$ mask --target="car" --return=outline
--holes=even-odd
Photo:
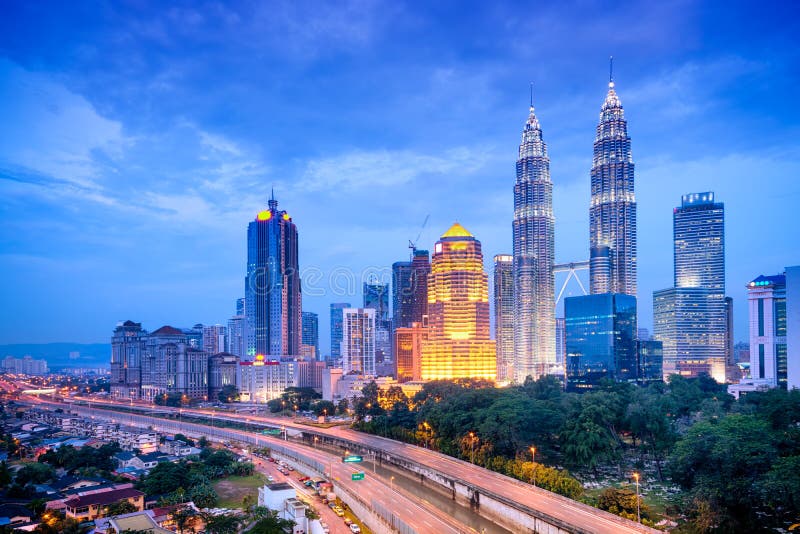
[[[294,467],[290,466],[288,466],[288,470],[291,471],[295,470],[294,469]]]
[[[269,456],[268,461],[274,463],[275,461],[275,459],[271,457],[270,458]]]
[[[337,507],[336,503],[334,502],[330,502],[328,506],[333,510],[335,510]]]
[[[342,517],[345,515],[344,510],[340,509],[342,508],[338,508],[334,510],[334,512],[337,516]]]
[[[306,476],[305,476],[298,478],[298,481],[303,482],[310,480],[310,477]]]
[[[349,518],[344,518],[344,523],[349,526],[350,525],[353,523],[351,519]]]
[[[350,528],[351,532],[355,534],[359,534],[361,531],[360,527],[357,524],[353,523],[351,525],[350,523]]]
[[[275,480],[273,476],[270,475],[268,476],[267,477],[268,482],[274,482]]]
[[[304,484],[307,487],[311,487],[313,483],[310,481],[305,481]]]

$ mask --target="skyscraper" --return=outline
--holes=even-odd
[[[399,261],[392,264],[392,330],[394,331],[398,328],[410,326],[413,304],[412,277],[412,261]]]
[[[110,389],[111,397],[119,399],[140,399],[140,390],[142,379],[142,359],[145,348],[145,343],[147,336],[147,331],[142,329],[141,324],[129,320],[117,325],[112,336],[111,344],[112,348]]]
[[[244,357],[246,353],[246,317],[243,315],[236,315],[228,320],[226,342],[227,347],[225,351],[240,358]]]
[[[318,360],[321,359],[319,352],[318,318],[318,314],[311,312],[302,312],[302,346],[313,348],[313,357]]]
[[[707,373],[719,382],[725,382],[727,345],[728,313],[725,297],[724,225],[724,207],[722,203],[716,203],[712,192],[683,195],[681,206],[673,210],[674,246],[674,287],[654,292],[654,338],[663,342],[663,370],[665,378],[674,373],[689,376]]]
[[[376,312],[374,308],[344,308],[343,313],[343,333],[341,346],[342,366],[345,374],[356,374],[370,376],[374,376],[376,359],[375,354],[376,347],[375,336]]]
[[[514,190],[513,252],[514,300],[514,369],[516,382],[521,383],[529,375],[536,378],[548,373],[555,365],[555,302],[553,265],[554,261],[554,219],[552,207],[552,183],[549,170],[549,159],[539,123],[531,103],[528,119],[523,130],[516,168],[516,182]]]
[[[621,103],[615,91],[613,77],[609,82],[609,89],[602,107],[596,132],[591,173],[590,236],[590,294],[620,293],[637,296],[637,256],[636,205],[634,190],[634,165],[631,152],[631,141],[627,131],[627,124]]]
[[[298,258],[298,236],[296,227],[288,213],[278,209],[278,204],[273,195],[268,204],[268,208],[258,213],[255,220],[248,225],[248,255],[245,304],[247,321],[247,352],[250,357],[260,354],[276,357],[299,354],[301,341],[301,294]]]
[[[398,381],[402,383],[413,380],[421,380],[421,364],[422,346],[427,340],[427,335],[428,329],[415,321],[410,327],[400,327],[395,330],[394,340],[395,344],[394,350],[395,358],[395,375]]]
[[[335,361],[341,358],[341,346],[343,335],[343,310],[351,307],[350,303],[330,303],[330,325],[331,347],[330,358]]]
[[[363,283],[363,308],[375,309],[375,356],[378,363],[391,360],[392,345],[391,324],[389,306],[389,284],[383,284],[376,281]]]
[[[212,355],[226,351],[226,327],[218,324],[219,325],[209,325],[203,327],[203,337],[202,350]]]
[[[407,326],[411,326],[415,322],[425,325],[426,321],[425,316],[428,316],[428,277],[431,271],[430,256],[428,250],[416,249],[414,247],[412,257],[411,289],[412,295],[412,300],[411,323]]]
[[[428,285],[428,309],[429,313],[428,338],[422,345],[421,374],[423,380],[466,378],[483,378],[491,380],[496,379],[496,350],[494,341],[490,338],[490,324],[488,294],[488,277],[483,268],[483,259],[480,242],[461,225],[456,222],[440,239],[435,245]]]
[[[494,302],[495,334],[497,365],[497,381],[503,381],[512,380],[514,377],[513,373],[514,353],[514,302],[513,255],[494,255]]]

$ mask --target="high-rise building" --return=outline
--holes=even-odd
[[[663,377],[663,346],[662,342],[648,339],[640,339],[636,341],[637,353],[637,381],[641,384],[662,381]]]
[[[226,351],[231,354],[235,355],[241,359],[245,357],[246,353],[246,317],[243,315],[236,315],[228,320],[226,342]]]
[[[310,347],[313,349],[313,353],[312,357],[315,359],[320,359],[319,346],[318,321],[318,314],[311,312],[302,312],[302,343],[304,347]]]
[[[268,209],[259,212],[253,222],[248,224],[248,250],[245,304],[247,323],[247,352],[249,357],[261,354],[276,357],[299,354],[301,342],[301,294],[298,257],[298,232],[290,216],[285,210],[278,210],[278,204],[273,195],[268,203]]]
[[[113,398],[120,399],[139,399],[142,379],[142,358],[145,348],[145,342],[147,335],[147,331],[142,329],[141,324],[129,320],[117,325],[112,336],[110,393]]]
[[[528,119],[523,130],[516,166],[516,183],[514,189],[513,254],[514,296],[514,365],[515,381],[521,384],[528,375],[537,378],[552,371],[556,364],[555,351],[554,234],[554,219],[552,205],[552,184],[546,145],[543,140],[541,128],[531,103]]]
[[[208,399],[216,402],[222,389],[227,386],[234,386],[238,388],[238,369],[240,360],[238,356],[229,353],[221,352],[210,356],[208,361],[209,373],[209,388]]]
[[[343,337],[343,310],[351,307],[350,303],[330,303],[330,329],[331,343],[330,356],[331,360],[336,361],[341,358],[341,345]]]
[[[597,387],[602,379],[608,379],[622,381],[634,381],[637,375],[636,330],[636,298],[630,295],[606,293],[600,294],[570,297],[565,299],[566,361],[566,383],[569,390],[578,391]]]
[[[425,325],[427,321],[428,309],[428,277],[431,271],[430,256],[428,250],[417,249],[414,247],[412,257],[412,276],[411,281],[412,301],[411,324],[415,322]]]
[[[412,285],[412,261],[399,261],[392,264],[392,327],[393,331],[402,327],[408,327],[412,321],[413,295],[414,296]]]
[[[466,378],[496,379],[496,350],[494,341],[490,336],[490,314],[488,296],[488,277],[483,268],[483,258],[480,242],[460,224],[455,223],[440,239],[435,245],[428,283],[428,340],[422,344],[421,376],[423,380]]]
[[[494,316],[497,365],[497,381],[512,381],[514,377],[513,367],[514,359],[514,296],[513,255],[494,255]]]
[[[392,331],[392,324],[390,319],[389,302],[389,284],[383,284],[376,281],[363,283],[363,307],[366,309],[375,309],[375,355],[377,363],[391,360],[392,342],[391,329]]]
[[[669,374],[678,373],[684,376],[696,376],[704,372],[723,384],[726,379],[726,357],[728,349],[728,312],[725,297],[724,228],[724,207],[722,203],[716,203],[712,192],[687,194],[682,197],[682,205],[673,211],[674,245],[674,288],[654,292],[654,338],[663,342],[664,363],[663,370],[665,379]]]
[[[245,315],[245,299],[243,296],[242,298],[238,298],[236,301],[236,315],[238,316],[242,315],[241,316]]]
[[[376,310],[372,308],[344,308],[343,313],[343,330],[341,346],[342,367],[345,374],[356,374],[370,376],[375,376],[376,350]]]
[[[565,318],[561,317],[556,318],[556,361],[557,365],[563,368],[566,358],[566,329]]]
[[[215,354],[223,352],[226,350],[226,330],[225,326],[217,324],[217,325],[203,327],[203,338],[202,349],[209,354]]]
[[[590,232],[590,294],[619,293],[637,296],[637,209],[634,192],[634,166],[631,150],[631,140],[627,132],[627,123],[621,103],[615,91],[613,79],[611,79],[606,97],[601,109],[594,145],[591,175]]]
[[[427,339],[427,328],[420,323],[415,322],[409,327],[400,327],[395,330],[395,346],[394,350],[395,358],[395,374],[397,381],[401,383],[411,381],[417,381],[421,380],[421,368],[422,346]]]
[[[728,392],[738,398],[741,394],[778,387],[785,389],[800,388],[800,266],[787,267],[784,273],[770,276],[761,275],[747,284],[750,333],[750,376],[728,387]]]
[[[39,376],[46,375],[49,371],[48,365],[46,359],[34,359],[31,355],[26,355],[21,358],[16,358],[12,356],[8,356],[3,360],[2,367],[6,372],[18,374],[23,374],[31,376]],[[119,385],[116,392],[120,393]]]

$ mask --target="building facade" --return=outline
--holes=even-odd
[[[209,392],[209,354],[205,351],[194,348],[187,343],[186,335],[182,330],[168,326],[163,326],[149,335],[146,340],[145,353],[142,363],[142,398],[153,402],[157,396],[179,394],[187,399],[207,400]]]
[[[282,395],[286,388],[293,387],[300,387],[299,377],[296,366],[275,360],[268,360],[261,353],[252,361],[239,362],[239,388],[241,401],[246,402],[265,403]]]
[[[400,261],[392,264],[392,330],[394,331],[398,328],[402,328],[410,326],[412,319],[413,304],[412,269],[412,261]]]
[[[514,189],[513,252],[514,300],[514,362],[515,382],[522,383],[528,375],[537,378],[552,371],[555,365],[555,348],[554,237],[554,218],[552,206],[552,182],[550,177],[549,160],[540,125],[531,102],[528,119],[523,130],[516,166],[516,183]]]
[[[341,358],[341,345],[343,337],[343,310],[351,307],[350,303],[330,303],[330,335],[331,339],[330,358],[334,361],[339,361]]]
[[[228,321],[226,341],[226,352],[235,355],[241,359],[246,356],[246,345],[247,341],[246,332],[246,317],[243,315],[237,315],[230,318]]]
[[[218,324],[216,325],[203,326],[203,338],[202,349],[211,355],[226,351],[226,327]]]
[[[595,138],[591,174],[590,235],[590,294],[618,293],[637,296],[637,208],[634,191],[634,166],[631,150],[631,140],[627,132],[627,122],[612,79],[601,110]]]
[[[354,374],[374,377],[376,360],[376,310],[372,308],[344,308],[343,313],[343,330],[341,346],[342,367],[345,374]]]
[[[654,292],[654,338],[663,342],[664,358],[664,378],[673,373],[690,376],[706,373],[721,383],[725,383],[730,338],[729,327],[729,310],[725,295],[724,224],[724,205],[715,201],[713,191],[683,195],[681,206],[673,210],[674,244],[674,288]]]
[[[496,350],[494,341],[490,336],[490,322],[488,292],[488,277],[483,268],[483,258],[480,242],[460,224],[456,223],[435,244],[428,285],[428,340],[422,344],[421,374],[423,380],[470,378],[496,379]]]
[[[302,337],[301,339],[303,347],[301,350],[304,356],[309,356],[315,359],[321,359],[319,348],[319,327],[318,314],[311,312],[302,312]],[[313,350],[307,350],[308,346]]]
[[[113,333],[111,342],[112,348],[110,368],[111,368],[110,393],[113,398],[120,399],[136,399],[140,398],[142,378],[142,359],[145,348],[145,342],[147,335],[147,331],[142,329],[141,324],[129,320],[117,325]]]
[[[566,366],[565,364],[567,390],[580,391],[597,387],[604,378],[619,381],[634,381],[637,375],[636,318],[636,298],[630,295],[606,293],[565,298]]]
[[[248,252],[246,281],[245,309],[247,320],[247,355],[251,357],[260,354],[278,357],[285,355],[298,355],[300,351],[302,327],[301,318],[301,293],[299,271],[297,228],[286,211],[278,209],[278,204],[273,195],[268,204],[268,208],[258,213],[255,220],[248,225]]]
[[[227,386],[233,386],[238,388],[238,370],[240,358],[233,354],[221,352],[210,356],[208,361],[209,371],[209,400],[216,401],[223,388]]]
[[[46,359],[34,359],[31,355],[26,355],[21,358],[16,358],[12,356],[7,356],[3,361],[3,369],[7,372],[32,376],[39,376],[47,374],[49,370]],[[117,374],[126,377],[126,372],[118,367]],[[130,378],[135,379],[136,375],[132,373]]]
[[[494,315],[497,369],[497,379],[499,383],[514,380],[514,294],[513,255],[494,255]]]
[[[394,350],[395,358],[395,377],[399,383],[404,383],[410,381],[417,381],[421,380],[421,369],[422,347],[427,340],[427,328],[420,323],[416,322],[409,327],[402,327],[395,330],[395,346]]]
[[[636,341],[637,353],[637,373],[636,380],[641,384],[645,384],[651,382],[663,381],[663,346],[662,342],[648,339],[640,339]]]
[[[787,390],[788,376],[787,327],[786,274],[770,276],[760,276],[747,284],[750,332],[751,362],[751,379],[768,381],[771,387],[780,387]]]
[[[371,282],[365,282],[363,285],[363,308],[375,310],[375,360],[377,364],[386,361],[391,361],[392,357],[391,353],[392,349],[392,324],[389,306],[389,297],[390,291],[389,284],[384,284],[375,281]]]

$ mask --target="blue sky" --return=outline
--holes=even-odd
[[[551,157],[558,261],[582,260],[588,256],[589,171],[595,127],[606,90],[609,54],[615,57],[615,82],[628,119],[635,161],[639,224],[639,305],[641,326],[652,324],[652,291],[672,285],[672,211],[684,193],[713,190],[726,207],[728,293],[736,300],[736,339],[748,338],[744,284],[759,274],[772,274],[800,261],[800,111],[797,101],[800,72],[800,7],[794,2],[444,2],[125,2],[20,2],[4,4],[0,30],[0,342],[107,341],[117,320],[135,319],[153,330],[163,324],[226,323],[243,291],[246,225],[265,204],[271,186],[300,229],[301,268],[306,270],[304,309],[320,313],[321,347],[328,348],[328,302],[360,300],[360,287],[350,296],[335,295],[327,283],[332,272],[379,273],[408,256],[407,241],[416,237],[427,214],[431,216],[418,244],[429,247],[457,219],[482,241],[488,270],[492,255],[510,251],[515,154],[527,112],[529,81],[535,82],[535,104]]]

